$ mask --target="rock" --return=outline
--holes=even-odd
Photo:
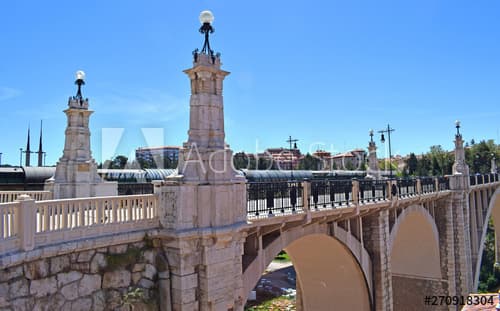
[[[118,245],[110,246],[109,249],[109,253],[112,254],[122,254],[126,252],[127,250],[127,245],[125,244],[123,245]]]
[[[48,276],[49,272],[49,265],[47,261],[45,260],[39,260],[25,264],[24,269],[24,273],[26,278],[31,280],[36,279],[40,279],[45,277]]]
[[[105,296],[103,291],[96,291],[92,296],[93,303],[92,308],[91,310],[96,311],[101,311],[105,310],[106,307],[106,303]]]
[[[149,264],[146,264],[144,272],[142,273],[143,277],[147,278],[151,280],[153,280],[155,275],[156,275],[156,269],[153,265]]]
[[[9,286],[9,298],[12,299],[19,297],[26,296],[29,294],[29,285],[28,280],[27,280],[23,278],[14,282],[12,282]]]
[[[30,291],[31,295],[34,295],[39,298],[40,297],[44,297],[53,294],[57,292],[57,281],[55,276],[38,280],[32,280],[31,282]]]
[[[153,264],[155,263],[155,254],[153,250],[148,250],[144,252],[143,257],[146,263]]]
[[[145,268],[145,264],[143,263],[138,263],[133,266],[132,272],[140,272],[144,271]]]
[[[113,288],[126,287],[130,285],[131,279],[131,274],[129,271],[123,270],[116,270],[118,271],[108,272],[107,271],[104,275],[102,288]]]
[[[34,298],[20,298],[11,302],[11,310],[17,311],[21,311],[32,310],[34,305]]]
[[[15,278],[19,277],[23,275],[23,267],[24,266],[20,265],[19,266],[7,268],[3,270],[0,274],[0,282],[5,282]]]
[[[74,282],[62,287],[61,292],[65,299],[69,300],[73,300],[77,298],[78,298],[78,283],[76,282]]]
[[[65,301],[64,297],[60,294],[56,294],[51,296],[39,299],[36,300],[32,311],[48,311],[61,310],[60,308],[62,307]]]
[[[82,278],[79,283],[79,290],[78,288],[79,296],[81,297],[89,295],[95,291],[101,288],[101,276],[97,274],[90,275],[86,274]]]
[[[106,268],[107,264],[106,258],[104,254],[100,253],[97,253],[93,258],[90,265],[90,273],[98,273],[103,270],[102,269]]]
[[[139,272],[134,272],[132,275],[132,282],[134,285],[138,283],[142,276],[143,275]]]
[[[57,257],[51,258],[50,263],[50,274],[56,274],[60,272],[65,272],[69,270],[70,266],[70,258],[67,256],[61,256]]]
[[[148,289],[154,286],[154,282],[148,279],[143,278],[138,282],[138,286],[143,287],[141,288],[146,288]]]
[[[72,263],[70,267],[71,267],[71,270],[75,270],[79,271],[83,273],[90,273],[90,262],[86,262],[82,263]]]
[[[90,298],[80,298],[72,303],[71,307],[71,311],[87,311],[92,310],[92,299]]]
[[[81,263],[85,262],[89,262],[94,254],[95,252],[95,250],[88,250],[90,251],[86,251],[79,253],[78,257],[77,262]]]
[[[110,310],[114,310],[120,306],[122,301],[121,293],[115,290],[108,290],[105,296],[107,305],[107,306]]]
[[[60,273],[57,275],[57,279],[58,285],[59,288],[67,284],[78,280],[81,279],[82,275],[83,274],[77,271],[69,271],[71,272],[64,273]]]

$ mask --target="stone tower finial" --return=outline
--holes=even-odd
[[[89,119],[93,111],[88,109],[88,99],[84,99],[82,95],[81,88],[84,83],[85,73],[82,71],[77,71],[75,84],[78,85],[77,95],[69,98],[68,107],[64,112],[67,116],[67,127],[65,133],[65,143],[63,153],[56,166],[53,189],[55,199],[64,198],[89,197],[107,195],[117,195],[117,184],[105,183],[97,173],[97,165],[91,154],[90,139]]]
[[[460,121],[458,120],[456,121],[455,122],[455,126],[457,130],[457,132],[455,135],[455,161],[453,165],[453,174],[455,175],[456,174],[469,175],[469,168],[465,160],[465,154],[464,145],[463,147],[464,142],[462,136],[460,132]]]
[[[371,128],[369,132],[370,138],[370,139],[368,147],[369,154],[368,155],[368,175],[378,178],[380,177],[379,170],[377,155],[376,151],[377,149],[376,145],[373,139],[374,132]]]

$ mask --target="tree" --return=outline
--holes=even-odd
[[[123,169],[126,167],[128,160],[128,159],[126,156],[122,155],[118,155],[112,160],[111,165],[113,169]]]
[[[431,170],[431,161],[427,155],[423,154],[422,154],[420,159],[418,162],[416,171],[416,175],[419,176],[429,176],[429,174]]]
[[[418,160],[415,155],[414,153],[410,153],[410,154],[407,160],[406,161],[406,165],[408,172],[409,175],[413,175],[416,173],[418,165]]]

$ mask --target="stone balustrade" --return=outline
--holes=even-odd
[[[57,200],[37,201],[26,195],[19,196],[15,202],[0,204],[0,255],[5,253],[31,250],[37,247],[106,235],[151,229],[159,226],[158,213],[158,200],[156,194],[136,195],[125,196],[84,198]]]
[[[48,191],[0,191],[0,203],[4,203],[13,202],[17,199],[18,196],[23,195],[27,195],[29,196],[36,201],[38,201],[51,200],[53,196],[52,197],[52,192]]]

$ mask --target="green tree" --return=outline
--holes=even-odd
[[[480,272],[478,290],[480,292],[490,292],[497,291],[500,284],[500,271],[495,266],[495,235],[492,218],[489,219],[488,226],[482,258]]]
[[[414,153],[410,153],[410,154],[407,160],[406,161],[406,165],[407,171],[409,175],[415,175],[418,165],[418,160]]]
[[[416,175],[419,176],[429,176],[431,171],[431,161],[427,155],[424,154],[423,153],[418,161],[416,172]]]

